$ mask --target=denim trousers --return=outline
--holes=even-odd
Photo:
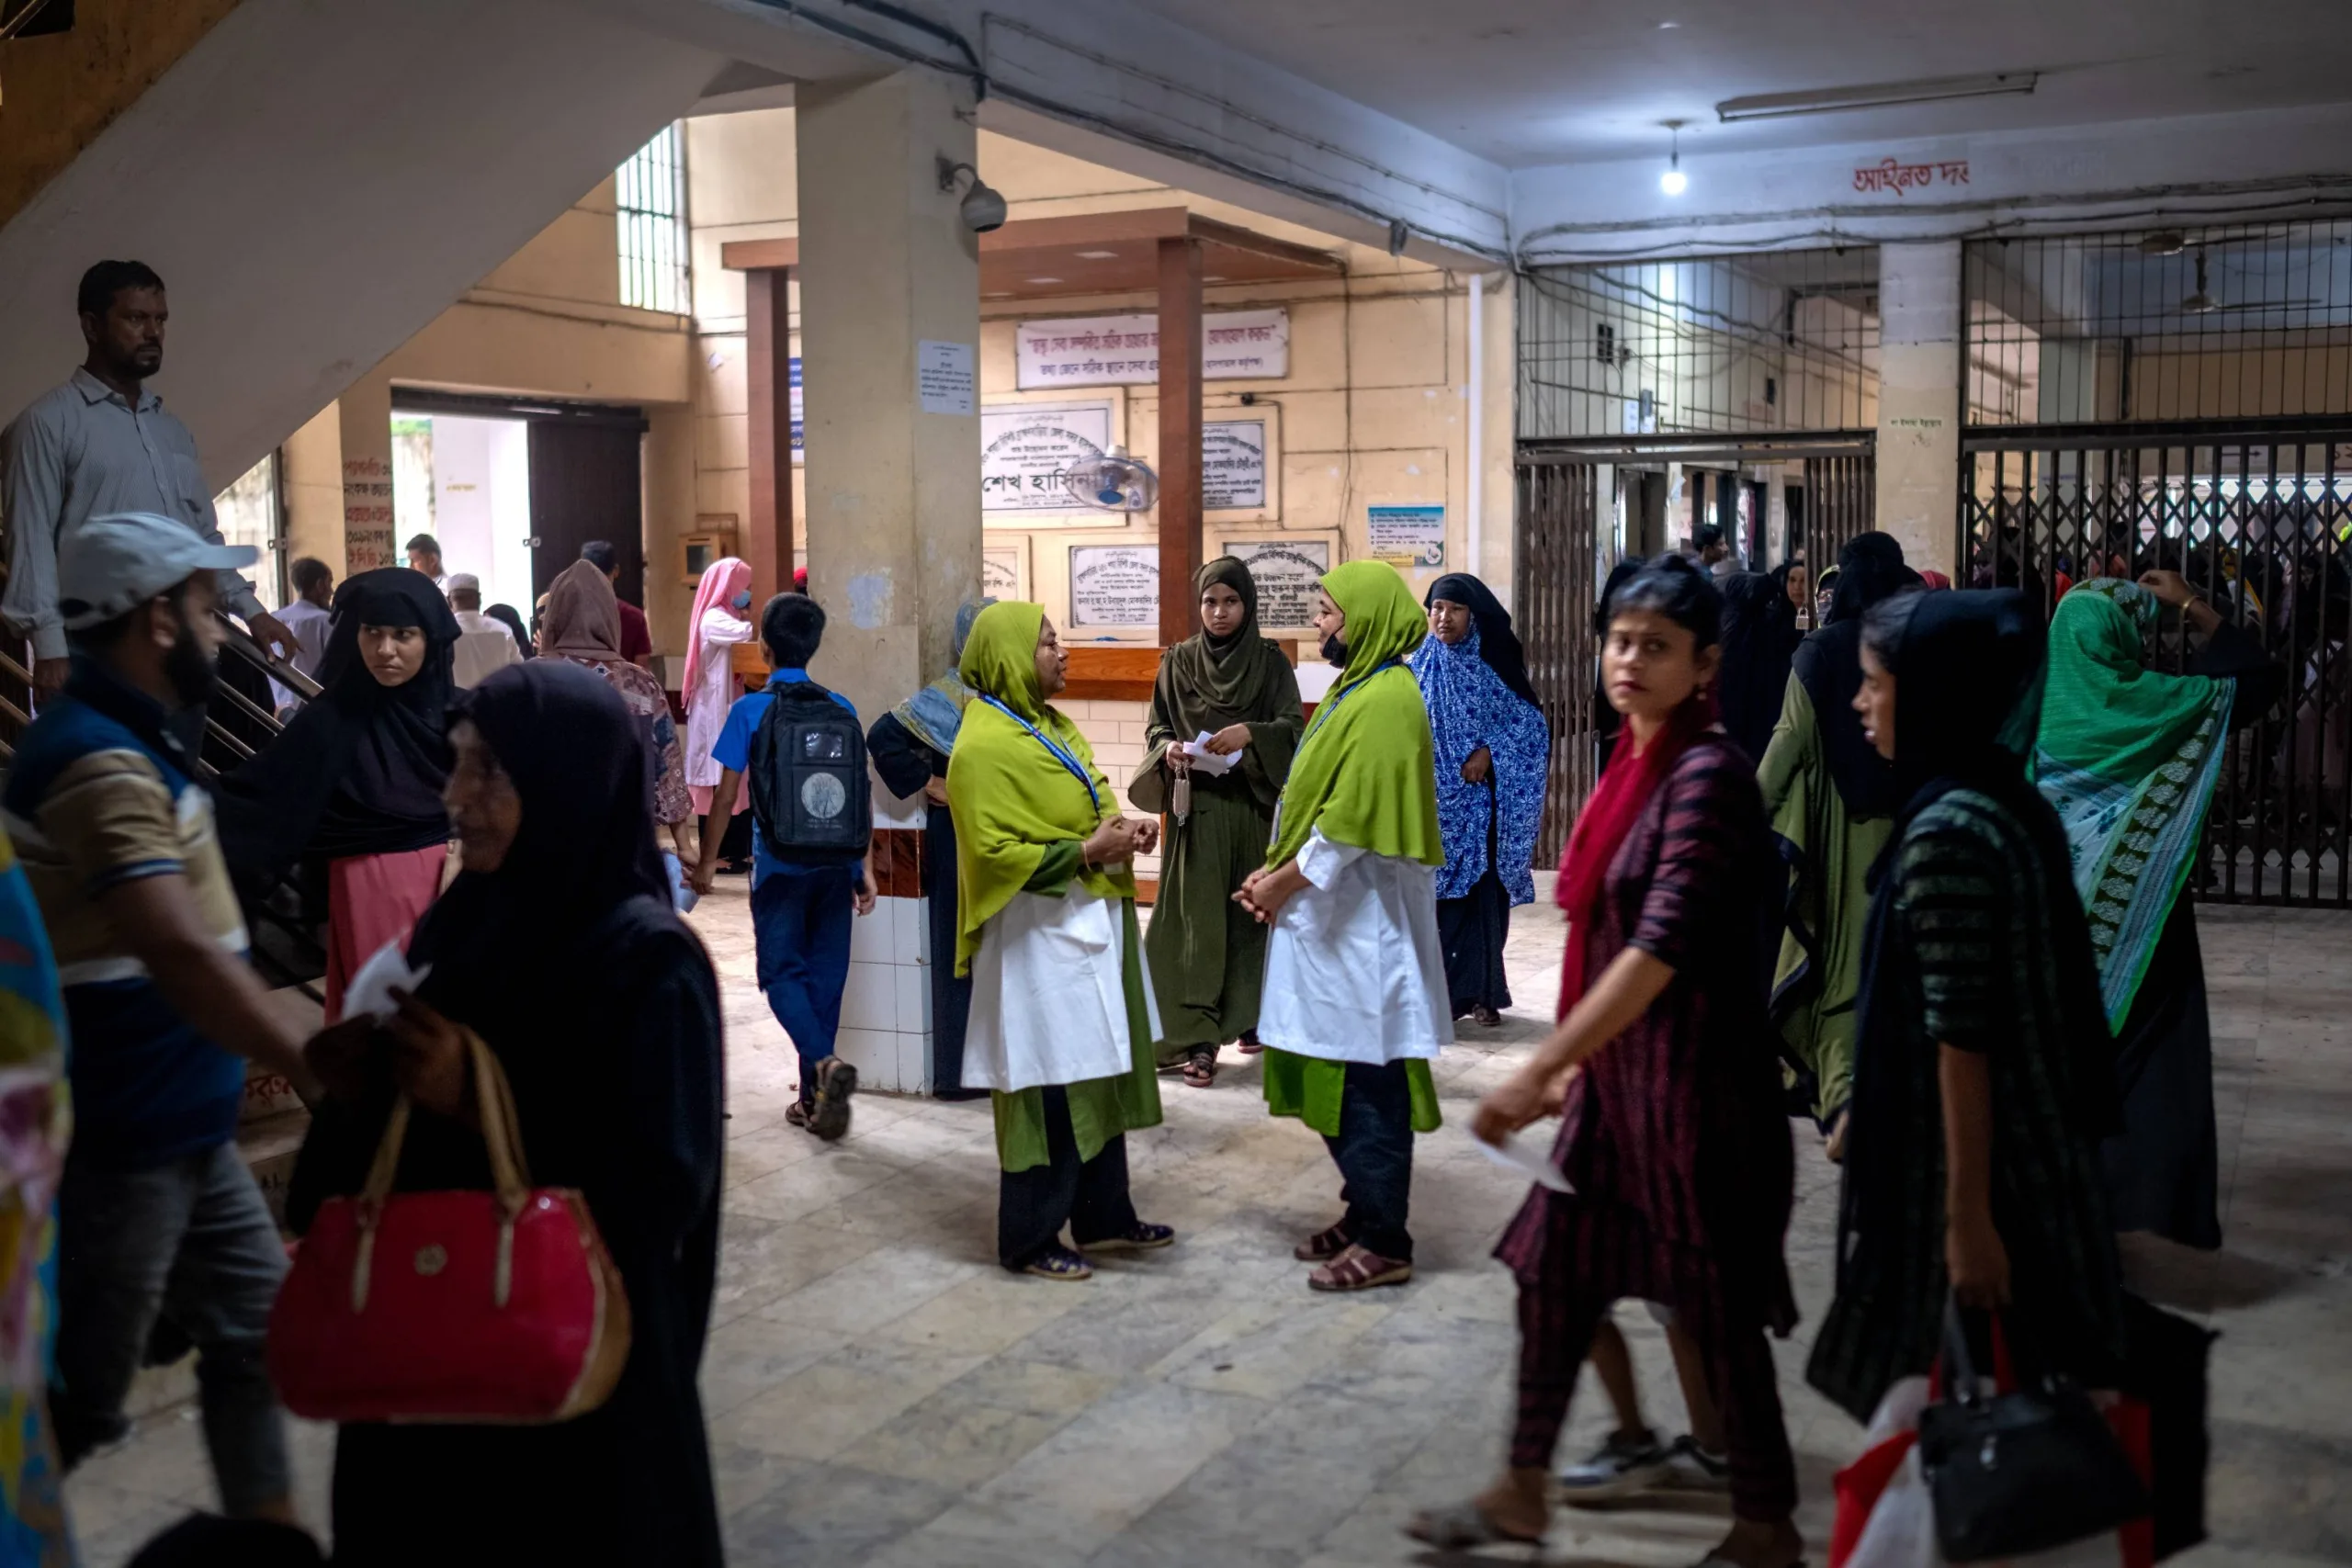
[[[756,977],[775,1018],[790,1038],[804,1066],[802,1088],[804,1098],[812,1091],[814,1078],[807,1069],[834,1053],[850,958],[854,868],[843,865],[774,871],[761,880],[752,894]]]
[[[128,1432],[124,1404],[160,1318],[195,1345],[204,1436],[224,1512],[243,1516],[290,1495],[284,1420],[268,1379],[264,1355],[269,1311],[288,1265],[283,1243],[259,1190],[232,1141],[153,1168],[119,1170],[69,1158],[60,1194],[60,1317],[51,1407],[63,1463],[69,1470],[92,1450]]]

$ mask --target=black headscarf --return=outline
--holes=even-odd
[[[448,829],[441,796],[450,765],[445,714],[454,691],[452,651],[460,630],[446,600],[429,578],[406,567],[367,571],[342,581],[334,595],[328,644],[317,675],[322,690],[268,747],[220,781],[216,792],[224,852],[233,869],[279,870],[307,852],[334,858],[416,851],[447,840]],[[357,647],[361,626],[420,627],[427,642],[422,668],[407,683],[386,688],[370,673]]]
[[[1860,686],[1860,646],[1861,615],[1872,604],[1920,583],[1916,572],[1904,564],[1900,544],[1883,532],[1859,534],[1841,550],[1829,615],[1824,628],[1804,638],[1793,656],[1792,669],[1810,696],[1831,779],[1849,813],[1857,818],[1886,818],[1900,803],[1889,769],[1866,739],[1852,705]]]
[[[1439,578],[1423,597],[1425,609],[1439,599],[1467,607],[1479,631],[1479,655],[1507,688],[1532,705],[1541,707],[1528,674],[1523,648],[1512,626],[1510,615],[1480,578],[1465,573],[1451,573]]]
[[[1721,633],[1720,716],[1725,729],[1751,761],[1760,760],[1780,716],[1793,655],[1801,637],[1782,581],[1759,573],[1737,573],[1721,582],[1724,604]]]
[[[533,640],[519,614],[513,606],[502,603],[490,605],[482,613],[489,617],[499,622],[506,627],[514,637],[523,659],[527,660],[536,656]]]
[[[1900,1108],[1871,1105],[1872,1089],[1898,1093],[1903,1071],[1888,1059],[1903,1055],[1884,1010],[1903,1003],[1891,970],[1896,880],[1889,872],[1910,822],[1950,792],[1965,788],[1996,799],[2034,844],[2047,883],[2037,894],[2056,949],[2045,958],[2058,967],[2067,1048],[2076,1058],[2071,1113],[2094,1138],[2112,1129],[2118,1116],[2111,1044],[2086,919],[2072,882],[2070,848],[2057,816],[2027,774],[2040,713],[2046,631],[2039,606],[2015,589],[1923,593],[1886,660],[1896,680],[1896,754],[1892,771],[1902,799],[1896,829],[1871,874],[1874,886],[1858,1009],[1856,1107],[1843,1201],[1850,1223],[1902,1188],[1878,1171],[1879,1162],[1903,1156],[1865,1132],[1894,1135],[1903,1123]]]

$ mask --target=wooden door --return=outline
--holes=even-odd
[[[582,545],[599,538],[613,543],[619,556],[618,596],[642,608],[644,568],[640,444],[645,423],[636,417],[533,420],[528,437],[530,510],[534,539],[533,593],[535,599],[580,556]]]

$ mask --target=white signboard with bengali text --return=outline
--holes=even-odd
[[[1258,511],[1267,506],[1267,423],[1263,418],[1207,423],[1203,427],[1203,507],[1204,511]]]
[[[1017,387],[1023,390],[1069,387],[1156,382],[1159,372],[1159,333],[1156,315],[1130,315],[1022,321],[1016,324]],[[1287,376],[1288,310],[1278,308],[1207,313],[1203,320],[1203,375],[1205,379],[1277,379]]]
[[[984,407],[981,412],[982,510],[984,513],[1077,513],[1098,518],[1100,513],[1077,502],[1067,491],[1067,478],[1073,464],[1102,457],[1114,446],[1112,405],[1106,400],[1067,404],[1007,404]]]
[[[1250,569],[1258,593],[1258,618],[1261,631],[1271,634],[1310,629],[1318,580],[1331,569],[1331,544],[1322,539],[1227,540],[1223,552],[1241,559]]]
[[[1017,540],[1007,545],[988,547],[983,551],[981,573],[981,590],[983,596],[1004,600],[1023,600],[1028,598],[1026,561],[1027,547],[1025,540]]]
[[[1159,565],[1158,546],[1075,545],[1069,550],[1069,589],[1070,622],[1073,627],[1124,628],[1156,626],[1159,620]]]

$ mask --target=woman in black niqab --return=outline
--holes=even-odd
[[[696,1382],[716,1279],[723,1071],[717,984],[707,953],[673,910],[650,826],[651,766],[642,727],[605,681],[563,660],[537,660],[502,670],[457,700],[453,717],[471,723],[511,781],[521,806],[520,829],[496,870],[463,872],[418,927],[409,958],[433,967],[417,998],[441,1016],[479,1034],[498,1056],[511,1084],[533,1181],[581,1190],[625,1280],[633,1322],[631,1353],[618,1387],[605,1407],[571,1422],[531,1427],[346,1425],[339,1432],[334,1496],[337,1562],[410,1565],[443,1560],[458,1541],[484,1562],[718,1565],[723,1558]],[[302,1229],[326,1195],[357,1191],[392,1102],[389,1080],[365,1097],[322,1103],[299,1160],[288,1216]],[[420,1113],[412,1124],[397,1185],[401,1190],[486,1187],[491,1179],[480,1135],[452,1121]]]
[[[1721,637],[1722,660],[1717,688],[1721,723],[1750,761],[1760,761],[1781,714],[1792,658],[1803,637],[1782,579],[1761,573],[1738,573],[1721,583],[1724,603]]]
[[[404,941],[440,887],[450,833],[441,796],[450,765],[446,714],[455,690],[451,655],[460,629],[445,598],[429,578],[405,567],[362,572],[340,583],[334,596],[329,640],[318,671],[322,695],[305,704],[283,733],[217,784],[214,793],[224,856],[243,885],[267,882],[306,855],[325,861],[329,912],[325,987],[328,1021],[340,1018],[343,988],[360,965],[386,942]],[[423,638],[421,662],[406,680],[387,685],[370,667],[361,646],[363,628],[412,628]]]

